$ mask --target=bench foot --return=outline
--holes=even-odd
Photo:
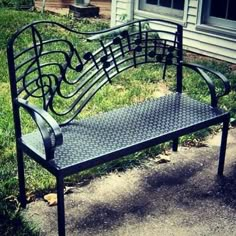
[[[20,197],[20,199],[21,207],[26,208],[26,197],[25,184],[24,167],[23,153],[21,149],[17,147],[17,156],[18,172],[19,189]]]
[[[58,235],[61,236],[65,236],[65,217],[64,200],[64,178],[61,176],[57,176],[57,201],[58,219]]]
[[[175,153],[178,149],[178,145],[179,139],[177,138],[175,139],[174,140],[173,138],[172,149]]]
[[[222,134],[220,150],[219,160],[218,171],[218,175],[221,176],[223,175],[225,159],[225,155],[226,151],[227,140],[229,125],[229,116],[226,121],[223,122]]]

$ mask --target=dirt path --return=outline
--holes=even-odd
[[[220,134],[208,140],[208,147],[194,148],[187,148],[181,147],[178,153],[174,153],[169,156],[170,162],[163,164],[157,164],[158,158],[146,162],[140,167],[121,173],[114,173],[94,180],[87,186],[75,189],[73,193],[65,196],[66,206],[66,225],[67,235],[119,236],[173,236],[177,235],[182,236],[210,236],[236,236],[236,154],[236,129],[230,129],[224,177],[220,179],[216,177],[218,150],[220,139]],[[48,207],[44,201],[38,200],[29,205],[24,217],[38,224],[43,235],[57,235],[56,207]]]

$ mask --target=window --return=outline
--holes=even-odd
[[[216,0],[205,0],[203,6],[203,10],[202,23],[207,24],[211,26],[215,26],[225,28],[236,28],[236,0],[226,0],[222,1]]]
[[[161,15],[165,15],[167,16],[179,18],[183,18],[184,12],[184,6],[185,0],[140,0],[139,9],[146,11],[157,13]]]

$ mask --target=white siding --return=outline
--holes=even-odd
[[[184,47],[188,50],[206,55],[231,62],[236,64],[236,38],[231,36],[231,37],[226,35],[208,32],[206,29],[204,30],[197,28],[197,24],[199,21],[198,17],[200,16],[201,9],[199,8],[201,0],[189,0],[188,2],[186,22],[181,22],[184,26],[184,37],[183,41],[184,43]],[[123,14],[127,14],[127,18],[131,17],[130,10],[132,10],[134,15],[134,19],[138,19],[150,17],[155,17],[155,14],[147,12],[141,11],[137,8],[137,2],[136,4],[136,8],[132,9],[131,2],[133,0],[111,0],[116,3],[116,10],[114,16],[112,16],[112,20],[114,21],[114,25],[121,23],[120,19]]]
[[[198,6],[198,0],[189,0],[189,7],[197,8]]]
[[[125,18],[125,20],[129,20],[130,19],[131,7],[131,2],[134,0],[112,0],[112,7],[111,22],[111,26],[114,26],[123,23],[125,23],[120,20],[123,18]]]

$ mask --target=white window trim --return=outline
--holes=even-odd
[[[203,10],[203,1],[205,0],[199,0],[198,10],[198,14],[197,21],[196,29],[215,34],[232,38],[236,39],[236,26],[235,29],[230,27],[230,25],[233,23],[235,26],[236,22],[234,21],[223,19],[218,18],[210,16],[209,15],[209,9],[207,13],[204,13]],[[207,23],[203,22],[204,18],[203,14],[205,14],[209,17]],[[228,27],[226,25],[227,23]]]
[[[184,10],[183,11],[183,15],[181,10],[171,9],[166,7],[154,6],[157,10],[157,12],[152,12],[148,11],[148,6],[144,9],[140,9],[140,5],[143,5],[139,2],[142,0],[137,0],[139,1],[135,1],[135,14],[142,17],[151,18],[157,18],[170,21],[181,24],[181,25],[186,26],[187,20],[187,13],[189,0],[185,0]],[[160,14],[160,9],[162,10],[163,14]],[[172,14],[174,15],[170,15],[170,12],[174,13]],[[168,11],[168,15],[167,13]],[[181,11],[181,15],[180,13]]]
[[[170,15],[168,16],[181,19],[183,18],[184,10],[179,10],[171,8],[161,6],[157,5],[144,3],[145,0],[140,0],[139,3],[139,8],[145,11],[149,11],[155,13],[161,14],[164,15]]]
[[[208,16],[208,20],[207,24],[212,26],[225,28],[228,29],[236,30],[236,21],[229,20],[227,19],[223,19],[211,16]]]

